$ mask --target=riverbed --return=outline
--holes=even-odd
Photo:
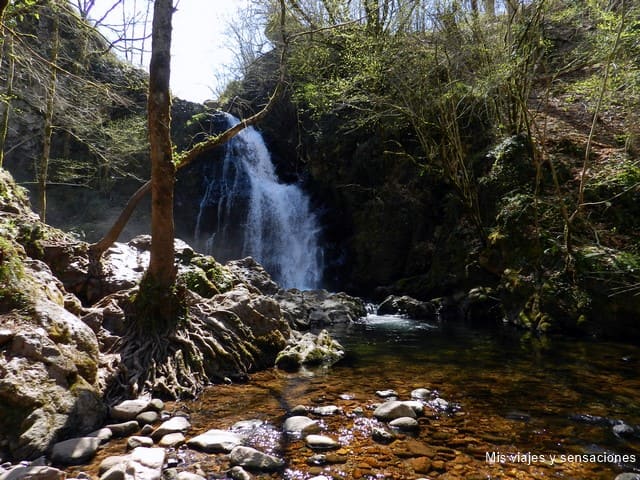
[[[344,345],[348,355],[337,365],[291,372],[274,369],[254,374],[248,384],[218,385],[207,389],[198,400],[170,405],[173,410],[183,410],[191,416],[191,436],[213,429],[228,429],[239,421],[254,420],[248,433],[248,445],[286,459],[286,470],[275,473],[256,473],[254,478],[308,479],[318,475],[338,479],[599,479],[613,480],[618,473],[640,471],[640,348],[630,345],[577,338],[532,336],[507,328],[474,328],[458,323],[425,323],[399,317],[371,315],[356,324],[332,328],[332,335]],[[395,391],[398,400],[409,400],[415,389],[429,389],[416,431],[397,430],[374,418],[373,409]],[[282,422],[294,411],[320,420],[321,432],[337,441],[340,445],[326,452],[309,448],[303,439],[281,433]],[[206,454],[183,448],[171,453],[180,470],[196,471],[210,478],[226,478],[223,472],[229,469],[227,454]],[[113,442],[97,460],[108,454],[123,453],[124,445]],[[394,438],[383,441],[372,439],[375,429],[387,430]]]

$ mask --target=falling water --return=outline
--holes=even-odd
[[[207,253],[222,261],[250,256],[259,261],[278,283],[285,288],[313,289],[319,287],[322,273],[322,253],[318,244],[319,226],[316,215],[312,212],[309,199],[298,185],[281,183],[278,179],[268,150],[259,132],[252,127],[247,127],[226,144],[223,162],[212,162],[205,170],[205,192],[201,200],[195,231],[196,242],[204,247]],[[229,128],[239,122],[235,117],[225,113]]]

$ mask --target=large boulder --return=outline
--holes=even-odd
[[[350,296],[345,293],[331,293],[325,290],[319,290],[303,291],[294,289],[279,291],[274,297],[280,305],[283,315],[294,329],[307,329],[313,327],[324,327],[336,324],[346,324],[356,320],[366,315],[364,302],[359,298]]]
[[[326,330],[322,330],[318,335],[309,332],[304,334],[299,332],[293,331],[288,346],[279,353],[275,361],[277,366],[285,370],[293,370],[303,365],[308,365],[333,364],[340,360],[344,355],[344,350],[342,346],[330,336]]]
[[[410,318],[420,320],[437,320],[437,306],[432,302],[426,302],[420,301],[408,296],[397,296],[391,295],[384,299],[377,309],[377,313],[381,315],[404,315]]]

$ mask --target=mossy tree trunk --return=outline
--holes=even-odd
[[[173,203],[175,176],[175,167],[172,156],[172,146],[170,134],[170,54],[172,27],[171,22],[173,10],[172,0],[156,0],[154,4],[154,12],[152,30],[152,53],[149,72],[148,115],[148,125],[150,146],[151,172],[152,212],[150,262],[141,289],[150,288],[159,294],[153,311],[147,313],[166,321],[170,321],[174,308],[169,308],[174,300],[172,293],[176,277],[176,269],[174,263],[174,232]]]

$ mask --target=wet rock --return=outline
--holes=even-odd
[[[419,416],[423,415],[424,411],[424,403],[420,401],[414,400],[411,400],[407,401],[402,401],[402,403],[409,407],[414,411],[417,416]]]
[[[394,434],[382,428],[378,427],[374,427],[372,430],[371,435],[374,441],[381,443],[386,444],[393,442],[395,438]]]
[[[159,440],[164,436],[171,433],[185,433],[192,427],[188,420],[184,417],[180,416],[176,416],[162,423],[151,435],[154,440],[157,441]]]
[[[410,431],[414,431],[419,429],[419,425],[418,421],[414,418],[406,417],[401,417],[393,420],[388,424],[392,427],[400,429],[398,430]]]
[[[127,476],[131,476],[136,480],[159,480],[161,477],[162,468],[164,464],[166,454],[164,448],[154,448],[138,447],[132,451],[127,462],[126,472]]]
[[[325,290],[302,291],[294,289],[281,291],[274,297],[279,303],[284,317],[293,328],[300,329],[307,329],[311,327],[323,327],[331,325],[349,323],[366,315],[365,306],[361,299],[342,293],[330,293]]]
[[[233,479],[234,480],[251,480],[253,477],[246,471],[241,467],[240,466],[236,466],[231,468],[228,472],[229,477]]]
[[[146,411],[136,415],[135,419],[140,425],[153,424],[160,420],[160,416],[159,412],[155,411]]]
[[[327,456],[323,454],[315,454],[313,455],[307,459],[307,464],[309,465],[316,466],[320,466],[325,465],[328,463]]]
[[[100,480],[126,480],[126,466],[125,462],[115,465],[100,475]]]
[[[290,412],[293,415],[304,415],[308,413],[309,412],[309,408],[303,405],[298,405],[294,407],[293,407]]]
[[[413,389],[410,395],[412,399],[421,400],[427,400],[431,397],[432,393],[430,389],[424,388]]]
[[[614,480],[640,480],[640,474],[627,472],[626,473],[622,473],[616,476]]]
[[[429,458],[425,457],[419,457],[408,460],[410,467],[417,473],[425,473],[423,474],[429,473],[432,467],[432,462]]]
[[[378,315],[405,315],[410,318],[418,320],[437,320],[437,308],[435,304],[431,302],[423,302],[408,296],[396,296],[390,295],[382,301],[377,310]]]
[[[116,456],[111,456],[107,457],[100,463],[99,468],[99,474],[101,475],[112,468],[118,465],[124,465],[129,457],[125,455],[118,455]]]
[[[150,401],[147,399],[136,399],[134,400],[126,400],[117,405],[113,406],[110,410],[110,415],[114,420],[127,421],[135,419],[141,413],[148,408]]]
[[[0,471],[0,480],[64,480],[66,477],[66,473],[60,470],[46,465],[40,466],[35,466],[31,465],[27,466],[18,465],[9,469],[5,472]]]
[[[132,420],[125,422],[119,423],[106,425],[105,428],[108,428],[112,433],[114,438],[120,438],[131,435],[135,433],[139,430],[139,426],[138,421]]]
[[[311,413],[321,416],[331,416],[339,414],[342,412],[341,408],[337,406],[333,405],[314,407],[310,409]]]
[[[328,477],[323,475],[318,475],[320,476],[315,476],[310,478],[309,480],[332,480],[332,477]]]
[[[305,437],[305,442],[307,446],[313,449],[318,449],[322,450],[339,448],[340,444],[335,440],[330,437],[324,435],[310,434]]]
[[[96,437],[101,440],[100,441],[101,443],[105,443],[109,441],[113,437],[113,433],[110,429],[105,427],[97,430],[88,434],[87,435],[87,436],[92,437]]]
[[[574,421],[581,423],[584,423],[594,425],[606,426],[613,425],[614,422],[610,419],[605,417],[587,414],[572,414],[569,418]]]
[[[334,364],[344,356],[344,349],[338,342],[332,339],[330,335],[326,330],[322,330],[317,336],[311,333],[300,334],[299,332],[293,331],[287,346],[277,355],[275,363],[277,367],[287,370],[293,370],[298,368],[302,365]]]
[[[313,433],[320,431],[320,427],[317,421],[305,416],[293,416],[288,418],[284,421],[283,428],[284,432],[291,434],[296,434],[305,435]]]
[[[229,452],[238,446],[242,444],[244,440],[243,436],[236,433],[223,430],[212,429],[187,441],[187,445],[191,448],[208,453],[225,452]]]
[[[144,436],[132,436],[127,439],[127,449],[132,450],[138,447],[153,447],[154,442],[152,438]]]
[[[95,456],[97,450],[100,444],[100,439],[96,437],[79,437],[56,443],[53,447],[51,459],[55,464],[68,465],[76,465],[86,462]]]
[[[185,443],[185,438],[183,434],[179,432],[174,433],[170,433],[162,437],[158,442],[159,446],[167,448],[172,447],[177,447]]]
[[[140,433],[141,436],[149,436],[153,433],[154,429],[153,425],[147,424],[141,428]]]
[[[152,398],[149,403],[149,408],[154,411],[161,412],[164,408],[164,402],[160,399],[156,398]]]
[[[391,400],[380,405],[374,410],[373,414],[377,419],[388,421],[403,417],[408,417],[415,418],[416,414],[411,407],[400,401]]]
[[[631,426],[623,422],[620,422],[612,426],[613,433],[617,436],[623,438],[629,438],[635,436],[635,429]]]
[[[232,431],[237,432],[242,432],[251,431],[265,425],[267,423],[263,420],[257,419],[252,419],[246,420],[236,422],[231,428]]]
[[[398,393],[394,390],[390,389],[386,390],[380,390],[376,391],[376,395],[382,398],[398,397]]]
[[[282,469],[285,465],[285,461],[272,455],[266,454],[250,447],[242,446],[238,446],[233,449],[230,454],[230,461],[232,465],[263,471],[274,471]]]

